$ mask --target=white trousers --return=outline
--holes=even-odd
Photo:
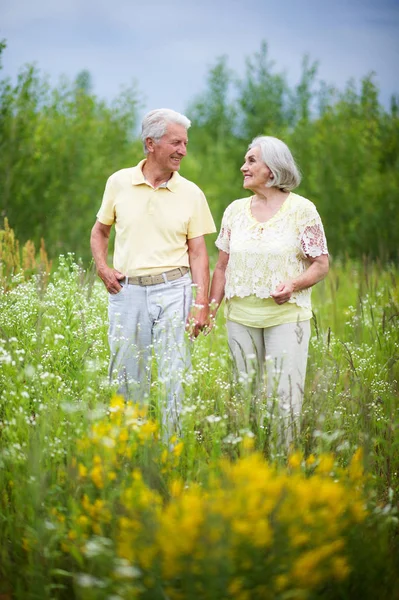
[[[290,323],[264,328],[257,328],[249,327],[227,320],[228,339],[230,350],[235,363],[237,374],[242,381],[246,381],[249,385],[255,382],[258,394],[261,388],[265,386],[269,407],[273,405],[273,399],[276,400],[279,411],[284,427],[284,437],[287,444],[291,443],[299,424],[303,400],[310,333],[310,320],[300,322]]]
[[[178,417],[183,397],[183,380],[191,366],[190,352],[185,327],[192,301],[191,275],[187,274],[178,279],[151,286],[129,285],[122,281],[122,290],[114,295],[109,294],[109,327],[108,336],[111,354],[109,372],[111,380],[119,382],[119,393],[138,402],[145,402],[149,395],[151,379],[151,361],[153,352],[156,358],[158,370],[158,380],[165,385],[166,401],[162,407],[162,419],[165,431],[171,433],[178,428]]]

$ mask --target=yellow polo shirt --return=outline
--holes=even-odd
[[[187,240],[207,234],[215,232],[216,228],[205,197],[199,187],[175,172],[167,183],[155,189],[145,179],[142,170],[145,158],[137,166],[120,170],[109,177],[97,219],[105,225],[115,224],[114,268],[128,276],[133,276],[149,274],[155,275],[182,266],[189,267]]]

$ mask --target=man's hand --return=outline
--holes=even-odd
[[[97,273],[104,283],[106,288],[110,294],[116,294],[122,289],[119,281],[123,279],[125,275],[114,269],[107,266],[107,255],[109,239],[111,229],[111,225],[105,225],[97,220],[92,229],[90,242],[93,256],[97,269]]]
[[[291,281],[285,281],[287,282],[280,283],[277,287],[274,293],[270,294],[276,303],[280,305],[288,301],[291,297],[294,290],[294,283]]]
[[[208,327],[209,319],[209,305],[193,304],[190,311],[189,315],[187,319],[186,328],[188,331],[191,339],[197,338],[200,332]]]
[[[104,283],[105,286],[110,294],[116,294],[120,291],[122,286],[120,285],[119,281],[125,278],[123,274],[116,270],[107,266],[98,271],[98,274]]]

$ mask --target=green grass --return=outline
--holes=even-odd
[[[286,451],[276,441],[273,419],[265,419],[260,406],[233,383],[222,309],[211,335],[199,338],[193,345],[193,377],[185,382],[186,396],[182,418],[184,444],[179,457],[164,447],[155,434],[142,444],[129,438],[133,454],[124,460],[117,483],[102,493],[77,475],[77,463],[93,468],[94,450],[79,447],[96,423],[107,422],[113,390],[108,384],[107,309],[106,290],[91,272],[84,272],[70,256],[61,258],[47,288],[37,275],[0,296],[0,598],[19,599],[81,598],[85,599],[166,598],[143,580],[137,589],[121,585],[114,587],[79,586],[79,572],[98,578],[112,558],[89,559],[69,536],[86,489],[119,510],[122,491],[134,467],[141,469],[145,484],[165,501],[170,502],[172,485],[176,478],[189,489],[196,484],[205,487],[223,471],[219,459],[244,460],[249,451],[258,450],[272,465],[288,471]],[[399,301],[398,268],[387,265],[348,262],[334,264],[327,279],[313,289],[314,318],[301,431],[295,443],[303,465],[309,456],[317,462],[327,452],[332,453],[335,466],[331,476],[348,466],[357,448],[363,448],[367,476],[364,488],[371,518],[360,532],[353,529],[353,556],[363,556],[369,567],[354,559],[347,585],[329,583],[300,596],[293,593],[283,597],[330,598],[394,598],[399,593],[395,570],[398,565],[396,508],[399,500],[399,414],[398,391],[399,369]],[[157,418],[164,391],[155,378],[151,389],[150,416]],[[114,544],[115,528],[104,528],[100,535]],[[387,589],[381,592],[380,577],[385,577]],[[247,600],[243,590],[232,597]],[[195,597],[210,598],[205,589]],[[179,598],[176,589],[169,598]]]

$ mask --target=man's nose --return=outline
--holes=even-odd
[[[187,149],[185,144],[183,143],[181,143],[178,149],[179,154],[182,154],[180,155],[185,156],[187,153]]]

